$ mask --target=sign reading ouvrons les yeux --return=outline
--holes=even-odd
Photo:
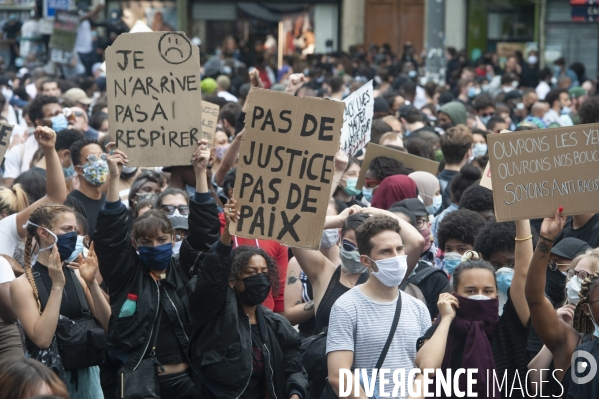
[[[183,32],[144,32],[121,34],[106,52],[107,76],[107,87],[111,135],[118,148],[126,152],[132,166],[165,166],[188,165],[198,140],[205,138],[210,142],[213,134],[202,127],[200,79],[199,48],[190,42]]]
[[[599,123],[560,128],[488,135],[489,153],[496,218],[501,221],[553,217],[558,206],[563,206],[565,215],[592,213],[599,211]]]
[[[333,177],[335,154],[339,148],[344,106],[342,102],[331,101],[312,98],[299,98],[283,93],[259,89],[251,91],[248,100],[248,108],[245,121],[245,132],[240,150],[234,196],[237,201],[240,214],[239,223],[231,225],[230,233],[242,237],[275,240],[288,246],[318,249],[320,243]]]

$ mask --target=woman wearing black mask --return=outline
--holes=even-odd
[[[111,142],[107,147],[110,153],[107,159],[109,165],[110,177],[106,201],[99,215],[94,241],[98,255],[101,273],[107,285],[113,313],[108,333],[107,345],[108,353],[115,366],[106,379],[111,382],[112,388],[104,388],[107,393],[117,392],[125,397],[136,397],[191,398],[195,373],[188,356],[190,343],[186,331],[190,321],[186,291],[188,277],[186,272],[193,264],[182,267],[182,259],[197,259],[189,254],[189,246],[183,245],[180,258],[172,257],[175,243],[175,233],[169,220],[161,210],[149,210],[135,221],[130,236],[127,230],[127,210],[120,200],[118,189],[121,168],[128,163],[126,154],[118,150],[110,150],[115,145]],[[210,199],[205,174],[210,152],[203,140],[194,153],[192,162],[196,171],[196,201],[204,220],[197,220],[190,233],[199,241],[217,237],[210,229],[218,231],[219,225],[216,206]],[[208,250],[209,246],[201,248],[201,243],[196,242],[194,248]],[[207,196],[209,200],[198,200],[202,195]]]
[[[299,351],[301,343],[299,335],[284,317],[264,309],[261,304],[273,288],[273,295],[277,294],[278,281],[276,263],[266,252],[259,248],[243,246],[235,249],[231,262],[232,238],[228,231],[231,220],[237,221],[238,216],[235,199],[231,199],[225,208],[227,223],[220,240],[213,247],[214,254],[208,255],[189,284],[190,291],[189,299],[193,322],[192,346],[191,355],[200,377],[195,390],[196,397],[211,399],[219,397],[306,399],[308,382],[302,374],[301,356]]]

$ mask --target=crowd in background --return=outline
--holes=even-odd
[[[187,166],[144,168],[130,165],[126,154],[114,145],[101,51],[78,51],[79,70],[62,69],[57,77],[32,61],[19,68],[0,69],[0,121],[15,126],[2,166],[0,213],[0,398],[27,398],[42,394],[62,398],[135,397],[160,392],[157,397],[188,398],[224,397],[305,399],[338,396],[339,369],[383,367],[387,369],[470,368],[506,373],[509,382],[531,369],[553,369],[554,380],[533,372],[526,392],[497,393],[494,397],[538,397],[540,386],[557,397],[587,398],[599,395],[599,379],[584,386],[572,383],[569,368],[573,352],[581,345],[598,358],[596,312],[599,318],[599,213],[563,217],[561,207],[551,219],[497,223],[491,191],[479,184],[488,160],[487,135],[503,132],[544,129],[599,122],[598,82],[585,74],[584,64],[559,59],[541,70],[537,52],[512,54],[501,66],[497,54],[488,53],[469,61],[463,52],[446,48],[445,84],[426,82],[424,62],[408,42],[402,54],[393,54],[387,44],[337,53],[285,57],[281,69],[274,63],[275,55],[258,42],[251,53],[239,51],[234,37],[226,37],[218,54],[202,60],[201,85],[203,100],[219,106],[218,126],[212,142],[201,141]],[[338,152],[320,250],[284,247],[279,242],[230,236],[228,226],[239,218],[234,190],[249,89],[260,87],[293,95],[341,101],[371,80],[374,86],[374,113],[370,142],[439,162],[437,175],[414,169],[393,158],[379,157],[362,166],[365,149],[354,157]],[[77,336],[64,320],[78,322],[91,338]],[[475,390],[485,398],[487,381],[482,371]],[[364,187],[356,186],[362,167],[366,168]],[[77,357],[69,345],[78,345]],[[538,384],[532,395],[531,379]]]

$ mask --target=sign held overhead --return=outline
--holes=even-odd
[[[492,179],[493,194],[497,221],[506,221],[549,217],[553,217],[558,206],[564,206],[564,215],[594,213],[599,211],[599,124],[588,124],[569,127],[518,132],[487,136]]]
[[[108,102],[111,134],[118,148],[126,151],[132,165],[146,167],[188,165],[198,140],[207,139],[211,143],[213,132],[202,129],[202,110],[200,84],[199,48],[191,43],[183,32],[144,32],[121,34],[106,52]]]
[[[344,118],[341,136],[341,149],[350,157],[354,156],[370,142],[371,136],[371,131],[374,108],[373,81],[372,80],[342,101],[346,104],[344,112]]]
[[[230,226],[231,234],[248,238],[258,238],[277,241],[288,246],[319,249],[333,177],[335,155],[339,148],[340,132],[343,122],[344,103],[313,98],[299,98],[287,94],[257,89],[250,92],[246,117],[246,125],[240,150],[234,196],[237,201],[240,214],[239,222]]]

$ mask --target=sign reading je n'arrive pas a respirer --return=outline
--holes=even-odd
[[[487,136],[489,148],[489,161],[491,165],[492,184],[496,217],[498,221],[504,221],[552,217],[559,206],[563,206],[565,215],[592,213],[599,211],[599,124],[588,124],[569,127],[508,133]]]
[[[333,179],[335,155],[339,148],[340,132],[343,121],[344,103],[314,98],[299,98],[288,94],[265,90],[258,89],[250,91],[245,129],[240,150],[234,196],[237,201],[240,214],[239,222],[230,226],[230,233],[241,237],[274,240],[289,246],[318,249],[323,229]]]
[[[213,133],[213,129],[202,128],[202,110],[200,82],[199,48],[190,42],[183,32],[141,32],[121,34],[106,52],[107,78],[107,88],[111,136],[115,141],[118,148],[126,151],[131,165],[144,167],[188,165],[199,140],[206,138],[211,145]]]

